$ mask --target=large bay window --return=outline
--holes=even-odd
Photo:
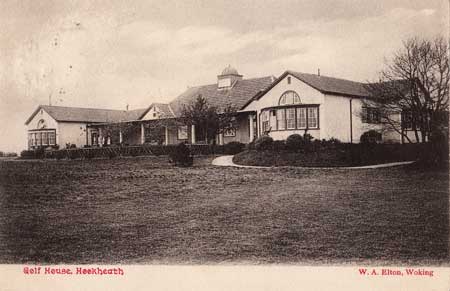
[[[319,129],[319,105],[298,105],[296,106],[285,107],[277,108],[271,108],[263,110],[261,114],[261,126],[263,132],[267,132],[269,128],[269,120],[271,115],[274,115],[275,124],[271,125],[270,131],[284,130],[307,129]]]
[[[39,129],[41,130],[36,130],[28,133],[28,143],[30,147],[34,147],[47,146],[56,145],[56,133],[54,129]]]

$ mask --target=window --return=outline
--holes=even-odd
[[[46,128],[46,121],[44,119],[40,119],[42,120],[39,120],[37,125],[37,129],[42,129]]]
[[[295,121],[295,117],[296,113],[295,112],[295,108],[289,108],[287,109],[286,110],[286,121],[287,129],[295,129],[296,126]]]
[[[286,129],[286,123],[285,125],[286,115],[286,111],[283,109],[279,109],[276,111],[277,123],[277,128],[278,130],[282,130]]]
[[[262,131],[267,131],[269,128],[273,130],[280,130],[311,129],[319,129],[319,106],[315,105],[308,105],[310,106],[294,107],[294,106],[285,108],[273,109],[267,109],[261,113],[261,121]]]
[[[363,107],[362,110],[362,121],[365,123],[371,123],[376,124],[381,122],[380,113],[379,109],[378,108],[368,107]]]
[[[99,143],[99,137],[97,132],[92,132],[91,137],[91,144],[94,145],[98,145]]]
[[[291,84],[291,78],[289,75],[287,78],[287,83],[290,84]]]
[[[177,136],[179,140],[183,140],[188,139],[188,126],[179,126],[178,129],[178,134]]]
[[[232,127],[228,128],[224,131],[224,136],[227,137],[232,137],[236,136],[236,129],[234,128],[230,128]]]
[[[49,145],[55,145],[56,143],[56,136],[55,131],[52,131],[48,132],[48,135]]]
[[[261,115],[262,125],[262,129],[263,133],[269,131],[269,111],[263,111]]]
[[[318,126],[318,112],[317,107],[309,107],[308,110],[308,128],[317,128]]]
[[[48,139],[47,132],[42,132],[42,136],[41,134],[42,140],[42,145],[48,145]]]
[[[279,105],[287,105],[296,104],[300,104],[301,102],[299,95],[296,92],[292,91],[288,91],[284,93],[283,93],[279,100]]]
[[[42,133],[36,133],[36,145],[42,145],[41,134]]]
[[[402,128],[406,130],[412,130],[413,128],[413,124],[414,124],[413,120],[413,116],[411,111],[407,110],[406,110],[402,112],[401,117]]]
[[[297,108],[297,128],[301,129],[306,128],[306,108]]]
[[[218,82],[218,86],[219,90],[221,88],[226,88],[231,87],[231,80],[230,78],[227,78],[223,79],[219,79]]]

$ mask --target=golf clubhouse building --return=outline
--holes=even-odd
[[[336,138],[343,142],[358,143],[361,135],[368,130],[382,130],[380,115],[375,108],[364,107],[362,100],[368,96],[364,83],[313,74],[286,71],[278,78],[271,76],[249,79],[245,79],[236,70],[228,65],[217,78],[217,83],[189,88],[170,103],[152,103],[146,108],[134,110],[112,110],[40,105],[31,115],[26,122],[29,148],[76,145],[78,147],[117,144],[135,145],[140,144],[177,144],[181,142],[196,144],[205,142],[205,137],[196,131],[195,125],[187,126],[178,122],[183,106],[190,104],[200,96],[204,97],[210,105],[221,109],[230,104],[237,109],[235,127],[216,136],[215,143],[224,144],[233,141],[248,143],[261,135],[268,135],[277,140],[282,140],[295,133],[302,134],[306,132],[316,139],[325,139]],[[400,134],[384,132],[381,136],[383,142],[401,142]]]

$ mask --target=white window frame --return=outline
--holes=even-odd
[[[277,109],[276,111],[277,129],[278,130],[286,130],[286,112],[284,108],[282,109]]]
[[[296,108],[294,107],[290,108],[286,108],[286,115],[285,113],[286,119],[286,129],[290,130],[291,129],[296,129]],[[291,117],[290,115],[291,112]],[[291,127],[290,125],[291,122]]]
[[[308,107],[307,110],[308,110],[307,115],[307,127],[313,129],[319,128],[318,127],[318,107]],[[314,124],[311,123],[314,122]],[[310,114],[313,113],[315,114]]]
[[[180,140],[187,140],[188,138],[188,126],[186,125],[182,125],[184,126],[178,126],[177,131],[177,139]]]

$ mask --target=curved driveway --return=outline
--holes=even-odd
[[[297,168],[320,169],[370,169],[383,168],[397,166],[410,164],[415,161],[405,161],[403,162],[397,162],[381,164],[364,166],[352,167],[294,167]],[[226,155],[215,158],[212,162],[212,165],[219,166],[227,166],[245,168],[257,168],[268,169],[272,167],[264,166],[252,166],[235,164],[232,160],[234,155]]]

